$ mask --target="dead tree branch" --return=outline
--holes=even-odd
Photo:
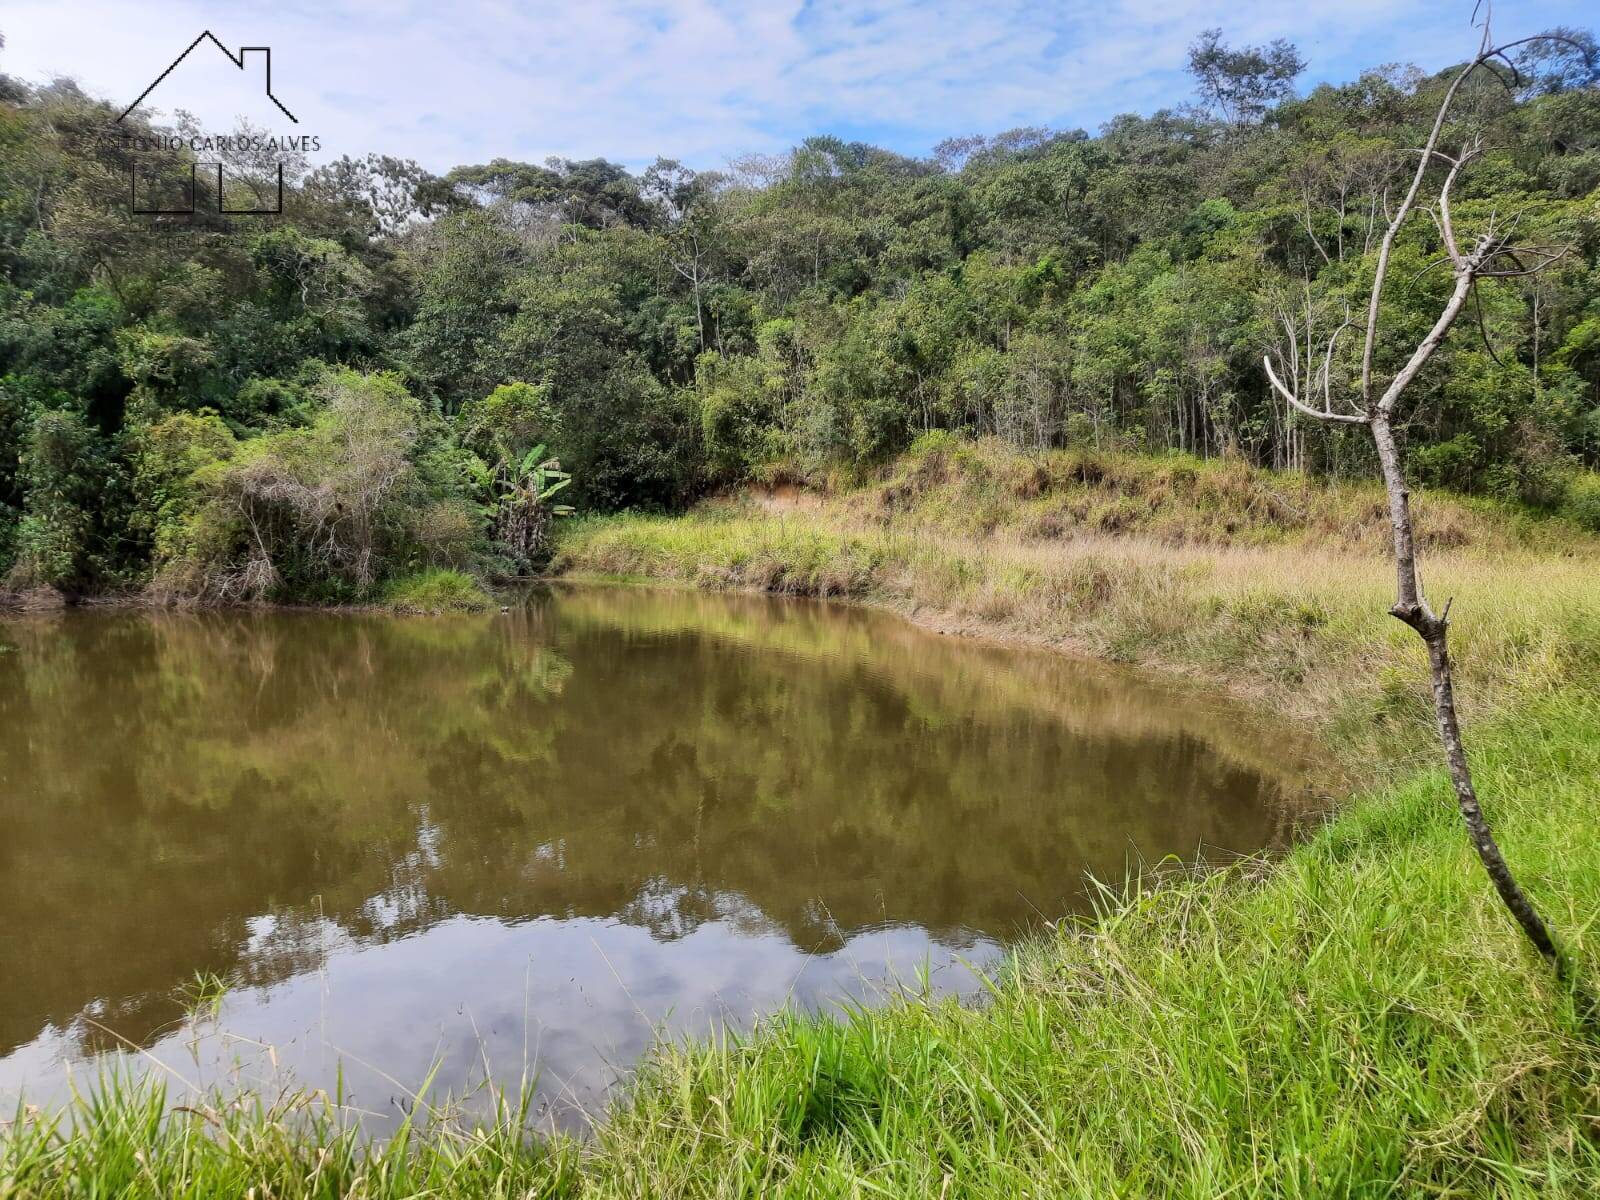
[[[1348,317],[1327,339],[1321,372],[1321,405],[1315,404],[1316,380],[1301,380],[1297,364],[1286,384],[1267,355],[1264,367],[1273,390],[1296,411],[1321,421],[1367,425],[1373,438],[1388,501],[1396,579],[1396,597],[1390,613],[1418,633],[1428,652],[1435,722],[1459,812],[1478,857],[1504,905],[1531,944],[1592,1015],[1596,1003],[1509,867],[1482,811],[1461,734],[1448,641],[1450,605],[1435,615],[1425,596],[1418,573],[1410,495],[1392,425],[1396,404],[1447,336],[1480,279],[1535,275],[1557,261],[1567,250],[1513,245],[1520,213],[1502,228],[1494,212],[1475,236],[1461,238],[1452,211],[1452,192],[1463,171],[1483,153],[1481,137],[1475,137],[1454,157],[1439,150],[1451,110],[1465,81],[1493,60],[1509,61],[1505,52],[1537,37],[1496,45],[1491,40],[1488,5],[1483,4],[1483,32],[1476,55],[1451,82],[1440,103],[1406,195],[1391,215],[1379,246],[1361,339],[1359,391],[1339,406],[1334,399],[1332,380],[1338,338],[1351,323]],[[1381,302],[1397,237],[1417,208],[1432,166],[1448,165],[1430,212],[1444,247],[1444,256],[1428,267],[1449,264],[1454,285],[1436,321],[1385,385],[1375,383],[1375,352],[1381,327]],[[1283,317],[1295,363],[1300,353],[1291,318]],[[1314,320],[1307,300],[1307,330]],[[1501,261],[1512,263],[1515,269],[1493,265]]]

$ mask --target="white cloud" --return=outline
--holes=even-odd
[[[1364,0],[1285,7],[1274,0],[1063,0],[593,0],[584,4],[476,0],[455,4],[283,0],[241,3],[9,0],[0,17],[0,69],[35,80],[66,73],[113,102],[128,103],[204,28],[229,46],[272,45],[275,92],[333,154],[376,150],[415,158],[436,170],[492,157],[605,156],[639,166],[660,154],[708,167],[742,152],[778,150],[811,133],[835,131],[923,154],[942,136],[1034,124],[1094,127],[1117,111],[1146,111],[1185,96],[1184,48],[1200,29],[1217,24],[1233,42],[1288,36],[1309,56],[1314,78],[1346,78],[1363,66],[1401,59],[1437,68],[1471,47],[1470,3]],[[231,105],[239,73],[217,55],[201,82],[185,79],[182,99],[164,89],[153,99],[202,110]],[[1501,2],[1495,20],[1508,33],[1584,21],[1583,4]]]

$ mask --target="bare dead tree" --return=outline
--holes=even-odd
[[[1560,35],[1544,35],[1496,45],[1490,35],[1488,5],[1484,2],[1482,35],[1477,55],[1452,80],[1441,102],[1404,199],[1393,213],[1380,243],[1360,344],[1360,390],[1336,397],[1333,379],[1340,338],[1356,324],[1349,312],[1320,346],[1298,344],[1303,334],[1310,343],[1317,316],[1308,297],[1303,323],[1281,313],[1287,338],[1287,382],[1275,368],[1271,354],[1263,360],[1273,389],[1296,411],[1319,421],[1367,426],[1374,442],[1387,495],[1396,575],[1396,600],[1389,612],[1419,634],[1428,652],[1436,724],[1461,817],[1478,856],[1503,903],[1531,943],[1564,983],[1589,996],[1548,926],[1513,875],[1481,809],[1461,736],[1448,643],[1450,602],[1437,614],[1428,602],[1419,579],[1409,492],[1392,427],[1397,402],[1439,347],[1481,280],[1536,275],[1560,258],[1565,250],[1517,242],[1518,214],[1505,218],[1493,212],[1476,234],[1458,232],[1451,208],[1452,190],[1463,171],[1484,152],[1481,135],[1470,136],[1454,156],[1440,149],[1450,111],[1467,79],[1494,62],[1504,63],[1516,80],[1509,50]],[[1429,212],[1445,252],[1435,265],[1448,265],[1454,281],[1448,299],[1433,325],[1385,386],[1375,379],[1374,354],[1380,328],[1380,307],[1396,237],[1417,211],[1425,185],[1439,166],[1445,171]]]

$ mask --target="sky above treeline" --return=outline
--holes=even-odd
[[[1185,48],[1203,28],[1220,27],[1231,44],[1290,38],[1310,62],[1300,86],[1350,79],[1374,64],[1406,61],[1431,70],[1462,59],[1476,48],[1472,0],[1350,0],[1288,4],[1275,0],[593,0],[560,3],[471,0],[384,4],[368,0],[242,0],[227,4],[189,0],[7,0],[0,10],[0,70],[36,83],[62,74],[121,107],[133,101],[203,29],[229,47],[271,46],[274,93],[298,119],[297,125],[261,105],[258,59],[238,70],[212,46],[202,46],[149,97],[159,117],[185,107],[213,127],[238,112],[275,133],[316,135],[321,158],[374,151],[415,159],[433,170],[495,158],[607,157],[638,169],[660,155],[710,169],[746,154],[779,152],[810,134],[833,134],[924,157],[944,137],[1036,126],[1095,129],[1118,112],[1150,112],[1190,97]],[[1588,0],[1502,1],[1494,6],[1494,28],[1502,40],[1559,25],[1597,25]]]

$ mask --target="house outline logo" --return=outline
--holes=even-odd
[[[158,216],[192,215],[196,213],[197,184],[200,168],[216,168],[217,210],[220,215],[281,215],[283,211],[284,187],[283,163],[277,163],[277,190],[275,206],[268,208],[229,209],[224,198],[223,163],[192,163],[189,170],[189,204],[184,208],[140,207],[138,201],[138,183],[139,171],[137,162],[130,163],[130,211],[137,215]],[[246,67],[247,55],[258,52],[264,56],[264,88],[267,98],[295,125],[300,121],[272,91],[272,49],[267,46],[241,46],[237,54],[233,53],[209,30],[203,30],[142,93],[115,118],[113,125],[119,125],[136,109],[204,42],[209,41],[242,73]]]
[[[298,124],[298,119],[272,92],[272,52],[269,46],[241,46],[237,55],[230,51],[209,30],[205,30],[147,87],[143,93],[115,119],[119,123],[144,101],[202,42],[208,40],[242,72],[245,67],[245,55],[252,52],[259,52],[265,54],[265,93],[275,106],[293,123]]]

